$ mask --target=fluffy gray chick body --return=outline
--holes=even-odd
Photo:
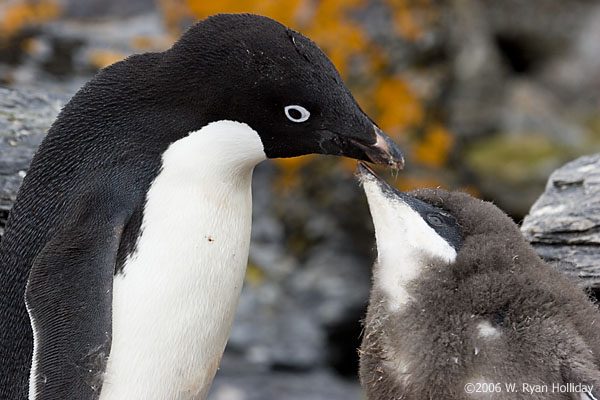
[[[542,261],[522,236],[516,224],[493,204],[476,199],[466,194],[435,189],[424,189],[406,194],[392,188],[361,165],[359,175],[367,196],[376,231],[378,258],[373,273],[373,283],[360,354],[360,379],[369,400],[406,399],[600,399],[600,314],[589,298],[563,275]]]

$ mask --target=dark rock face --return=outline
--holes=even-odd
[[[8,89],[0,88],[0,235],[1,237],[8,213],[16,197],[17,191],[28,168],[33,155],[62,106],[66,102],[65,98],[40,93],[24,92]]]
[[[588,288],[600,288],[600,154],[586,156],[569,163],[557,170],[550,176],[544,193],[536,202],[524,220],[521,229],[541,257],[575,279],[580,286]]]

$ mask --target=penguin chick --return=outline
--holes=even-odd
[[[600,399],[600,315],[595,304],[565,276],[542,261],[521,234],[516,224],[493,204],[476,199],[464,193],[428,188],[405,194],[391,187],[360,162],[358,175],[367,197],[375,229],[378,255],[373,274],[373,282],[360,353],[360,380],[370,400],[477,399]]]

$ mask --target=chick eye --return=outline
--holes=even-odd
[[[310,116],[310,112],[303,107],[298,105],[290,105],[285,107],[285,114],[288,119],[293,122],[300,123],[308,120]]]
[[[443,220],[439,215],[433,214],[428,214],[427,217],[428,222],[432,225],[436,226],[440,226],[444,225],[444,221]]]

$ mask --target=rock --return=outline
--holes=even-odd
[[[577,147],[586,142],[586,133],[584,127],[570,121],[561,114],[564,105],[559,97],[539,83],[524,79],[513,79],[506,84],[507,100],[504,105],[502,122],[500,126],[501,131],[513,136],[522,136],[529,133],[543,133],[547,139],[559,146]]]
[[[363,317],[370,286],[370,269],[374,256],[371,251],[374,240],[365,200],[354,179],[320,175],[314,180],[315,171],[308,172],[301,179],[301,190],[293,191],[293,198],[288,198],[273,188],[277,186],[277,169],[274,164],[266,162],[259,165],[255,170],[253,182],[253,223],[248,272],[227,350],[237,353],[257,368],[282,368],[302,371],[333,366],[349,374],[356,372],[356,352],[360,330],[359,319]],[[358,231],[345,225],[364,224]]]
[[[28,169],[31,160],[36,150],[56,116],[67,99],[63,97],[36,92],[26,92],[3,88],[0,88],[0,235],[2,234],[5,221],[12,204],[16,197],[17,191]]]
[[[503,101],[505,72],[498,50],[495,45],[493,35],[486,17],[485,10],[478,0],[463,0],[450,2],[451,19],[447,21],[449,34],[447,46],[447,51],[451,51],[454,56],[450,59],[451,65],[451,84],[449,88],[452,94],[448,98],[448,125],[457,136],[476,136],[484,132],[492,130],[497,126],[500,120],[500,115],[498,104]]]
[[[341,379],[329,370],[320,368],[309,372],[261,371],[251,364],[244,363],[242,359],[226,354],[223,359],[219,370],[213,383],[209,396],[210,400],[278,400],[282,399],[289,400],[335,400],[362,399],[364,395],[357,379],[350,381]]]
[[[62,0],[64,13],[67,17],[88,18],[126,17],[143,13],[156,9],[156,1],[152,0],[130,0],[126,1],[116,0],[108,0],[100,2],[96,0]]]
[[[574,279],[578,285],[588,288],[600,288],[600,154],[582,157],[561,167],[550,176],[544,193],[535,203],[524,220],[521,229],[541,257]]]
[[[575,105],[583,109],[588,109],[592,112],[597,111],[597,105],[600,100],[600,76],[597,72],[600,68],[600,47],[597,39],[600,35],[600,3],[595,3],[595,9],[587,11],[585,18],[580,22],[581,28],[577,35],[571,48],[567,50],[563,56],[554,60],[544,69],[542,77],[545,83],[554,87],[561,97],[572,106]]]
[[[508,134],[492,136],[481,140],[465,149],[462,163],[473,171],[473,179],[477,182],[477,186],[487,199],[492,199],[504,210],[512,216],[524,216],[543,190],[548,177],[554,170],[579,154],[575,149],[570,148],[563,143],[549,140],[546,135],[533,132],[516,135]]]
[[[135,53],[164,50],[171,46],[171,39],[167,35],[162,23],[162,19],[157,10],[149,9],[143,13],[121,18],[99,18],[91,20],[64,17],[59,20],[23,30],[20,34],[7,39],[6,44],[0,42],[0,81],[16,88],[29,88],[54,92],[62,92],[71,95],[100,69]]]
[[[564,49],[564,45],[569,43],[581,28],[581,21],[599,4],[595,1],[583,0],[571,0],[567,2],[560,0],[539,0],[535,2],[525,2],[518,0],[505,0],[501,2],[493,0],[482,0],[482,4],[487,22],[492,30],[499,36],[504,38],[525,40],[520,46],[527,46],[526,50],[533,50],[532,55],[540,61],[547,57],[552,57],[560,54]]]

